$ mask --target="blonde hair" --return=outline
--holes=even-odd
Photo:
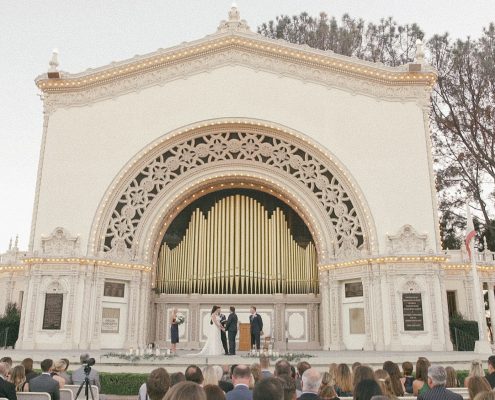
[[[334,386],[335,384],[335,377],[336,373],[337,365],[336,363],[331,363],[329,366],[329,367],[330,385]]]
[[[59,372],[64,371],[67,365],[65,361],[60,359],[61,360],[57,360],[53,365],[52,370],[55,372]]]
[[[481,360],[473,360],[471,363],[469,375],[471,377],[477,376],[478,377],[484,377],[484,373]]]
[[[204,369],[203,373],[204,379],[203,384],[204,386],[209,384],[212,385],[218,385],[219,380],[215,366],[209,365]]]
[[[352,374],[347,364],[342,364],[337,365],[335,376],[335,385],[339,387],[342,392],[352,392],[353,387]]]
[[[485,377],[476,376],[472,376],[469,380],[468,385],[469,399],[473,399],[478,393],[486,391],[491,391],[491,387],[488,381]]]
[[[495,400],[495,392],[491,391],[484,391],[477,394],[474,398],[474,400]]]
[[[450,366],[449,366],[445,368],[445,369],[447,377],[446,384],[446,388],[455,388],[459,386],[458,380],[457,378],[457,374],[454,368]]]
[[[24,383],[26,382],[25,368],[21,365],[16,365],[11,371],[11,380],[12,382],[15,386],[16,391],[22,391]]]
[[[394,395],[392,384],[390,376],[388,372],[382,369],[379,369],[374,372],[375,379],[380,387],[382,391],[383,395],[387,396]]]

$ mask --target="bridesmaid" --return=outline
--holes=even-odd
[[[171,344],[172,342],[171,348],[171,352],[172,354],[176,354],[176,345],[179,341],[179,337],[178,326],[176,319],[178,310],[177,311],[177,307],[172,310],[171,321]]]

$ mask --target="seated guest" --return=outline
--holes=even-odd
[[[402,362],[403,377],[401,381],[404,386],[405,392],[409,394],[413,394],[413,389],[412,387],[414,379],[413,375],[413,364],[407,361],[403,363]]]
[[[445,368],[447,376],[446,387],[449,388],[455,388],[459,387],[459,383],[456,370],[453,367],[449,366]]]
[[[438,399],[447,400],[461,400],[464,398],[459,394],[455,393],[445,388],[446,378],[446,374],[445,369],[441,366],[437,365],[433,365],[428,368],[428,385],[430,389],[423,394],[419,395],[417,399],[420,400],[434,400]]]
[[[301,383],[301,395],[297,398],[300,400],[318,400],[319,398],[318,394],[321,384],[321,374],[314,368],[306,369],[302,376]]]
[[[25,369],[26,379],[28,382],[33,378],[38,376],[39,374],[33,371],[33,360],[30,358],[25,358],[21,363],[21,365],[23,365]]]
[[[185,381],[176,384],[169,389],[163,400],[207,400],[206,394],[203,388],[198,384],[192,381]]]
[[[429,390],[428,383],[428,369],[429,363],[426,359],[421,357],[422,358],[418,358],[416,365],[416,378],[413,382],[413,395],[416,396],[424,394],[425,392]]]
[[[319,392],[319,396],[320,400],[340,400],[335,391],[333,387],[334,386],[327,385],[326,386],[322,386]]]
[[[216,385],[204,385],[204,390],[206,394],[207,400],[225,400],[226,398],[224,391],[218,386]]]
[[[234,389],[230,391],[226,394],[226,400],[251,400],[253,397],[253,392],[249,389],[249,385],[251,377],[251,372],[249,367],[245,365],[237,365],[234,369],[232,376],[232,381],[234,385]],[[263,378],[260,382],[263,382]]]
[[[170,387],[170,377],[167,371],[163,368],[157,368],[151,372],[146,382],[146,389],[147,395],[150,400],[162,400],[166,394]]]
[[[302,383],[302,376],[306,370],[310,369],[311,365],[307,362],[306,361],[302,361],[298,363],[296,367],[297,371],[296,379],[295,380],[296,388],[299,392],[301,391]]]
[[[258,383],[254,389],[252,400],[284,400],[284,392],[281,379],[273,377],[263,379]]]
[[[60,376],[65,380],[65,384],[70,385],[72,384],[72,378],[70,374],[67,371],[69,367],[70,363],[68,359],[66,358],[62,358],[61,361],[65,362],[65,366],[63,370],[59,372],[59,376]]]
[[[397,398],[394,394],[391,381],[390,376],[387,371],[386,371],[382,369],[379,369],[374,372],[375,379],[380,387],[381,390],[383,395],[389,399],[397,399]]]
[[[213,367],[216,373],[216,375],[218,379],[218,385],[223,392],[226,393],[233,389],[233,384],[229,381],[225,380],[224,371],[223,367],[219,366],[220,365],[216,365]]]
[[[401,374],[399,368],[397,364],[391,361],[386,361],[383,365],[383,370],[389,374],[392,390],[392,394],[398,397],[404,396],[405,389],[401,380]]]
[[[209,365],[204,368],[203,375],[203,386],[210,385],[218,385],[220,377],[217,375],[217,371],[215,370],[215,366],[211,365]]]
[[[7,377],[9,373],[10,367],[8,363],[4,362],[0,362],[0,397],[3,397],[9,400],[17,400],[16,389],[14,384],[8,381]]]
[[[11,367],[12,369],[13,361],[11,357],[10,357],[2,357],[0,360],[0,362],[3,362],[8,364],[10,369]]]
[[[495,389],[495,355],[493,355],[488,358],[488,373],[486,376],[486,377],[490,384],[493,390],[494,387]]]
[[[262,378],[261,371],[261,367],[259,363],[254,363],[250,366],[252,377],[253,375],[254,381],[256,383]]]
[[[15,386],[16,392],[29,392],[29,385],[26,379],[25,370],[25,368],[21,365],[19,365],[14,367],[11,371],[11,381]]]
[[[495,400],[495,392],[491,390],[489,391],[481,392],[475,396],[474,400]]]
[[[297,399],[296,394],[296,390],[295,381],[291,376],[284,374],[286,375],[280,375],[276,377],[281,380],[283,388],[284,394],[284,400],[295,400]]]
[[[273,374],[270,370],[270,362],[268,357],[264,355],[262,355],[261,354],[260,359],[261,379],[267,378],[273,376]]]
[[[288,361],[284,359],[281,359],[276,362],[275,366],[274,373],[275,376],[287,374],[285,375],[292,375],[291,365]]]
[[[174,386],[176,384],[181,382],[186,381],[184,373],[180,372],[175,372],[177,373],[172,373],[170,376],[170,386]]]
[[[195,365],[189,365],[186,369],[185,373],[185,377],[186,381],[188,381],[196,383],[199,385],[203,385],[204,379],[203,373],[199,367]]]
[[[351,372],[347,364],[340,363],[337,367],[335,378],[335,388],[336,392],[339,397],[348,397],[352,396],[352,392],[353,388],[352,386],[353,382]]]
[[[360,362],[354,362],[351,367],[352,373],[354,374],[356,369],[362,365]]]
[[[90,360],[90,356],[87,352],[80,355],[80,359],[81,367],[73,372],[72,376],[72,380],[74,385],[81,385],[85,380],[85,371],[84,373],[85,365]],[[92,366],[88,377],[90,384],[98,387],[99,394],[101,392],[101,386],[98,371]]]
[[[356,368],[353,378],[353,383],[352,387],[354,392],[354,389],[361,381],[366,379],[371,380],[375,379],[373,369],[372,371],[371,367],[365,365],[361,365]]]
[[[338,364],[336,363],[331,363],[329,366],[329,371],[330,381],[330,385],[334,386],[335,384],[335,377],[336,371]],[[355,376],[354,374],[354,370],[353,373],[354,377]],[[357,370],[357,367],[356,368]]]
[[[473,375],[469,381],[468,386],[469,400],[473,400],[476,395],[481,392],[486,391],[490,391],[491,387],[488,381],[485,377],[474,376]]]
[[[53,361],[50,359],[46,359],[41,362],[41,366],[42,374],[37,377],[32,379],[29,383],[30,391],[33,392],[46,392],[50,394],[52,400],[60,400],[60,391],[58,382],[52,378],[51,374],[53,365]]]
[[[465,378],[464,383],[464,387],[467,388],[470,379],[475,376],[478,377],[482,377],[485,375],[483,370],[481,361],[479,360],[473,360],[472,362],[471,360],[470,370],[467,377]]]
[[[52,378],[58,382],[59,384],[59,388],[61,389],[65,386],[65,382],[66,382],[64,378],[60,376],[60,374],[65,368],[65,362],[62,360],[57,360],[53,365],[51,374]]]
[[[379,396],[383,394],[377,382],[373,379],[364,379],[358,383],[354,391],[353,400],[370,400],[374,396]]]

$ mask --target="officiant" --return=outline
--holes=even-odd
[[[220,332],[222,344],[224,349],[225,355],[227,355],[229,354],[227,344],[227,339],[225,330],[221,330]],[[225,328],[226,322],[227,324],[227,319],[225,315],[222,313],[220,313],[220,324]]]

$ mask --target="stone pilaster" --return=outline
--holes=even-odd
[[[441,270],[440,273],[439,279],[441,295],[440,302],[441,300],[442,309],[444,330],[445,346],[445,350],[449,351],[453,351],[453,346],[450,335],[448,307],[447,293],[445,285],[445,271]]]
[[[373,283],[373,304],[372,302],[373,310],[373,321],[375,325],[375,331],[376,335],[374,340],[375,344],[375,349],[382,352],[385,348],[384,342],[383,313],[383,305],[382,296],[381,277],[380,270],[373,270],[373,275],[372,279]]]
[[[494,287],[493,282],[488,282],[488,298],[490,314],[490,319],[492,335],[495,335],[495,300]],[[494,342],[493,338],[492,340],[492,344]]]
[[[362,277],[363,291],[364,310],[365,326],[365,337],[364,350],[369,351],[374,350],[373,340],[372,335],[372,326],[371,317],[373,314],[372,300],[371,279],[367,276]]]
[[[320,273],[320,282],[321,303],[320,310],[321,320],[320,331],[322,334],[322,347],[325,351],[330,349],[331,336],[330,321],[330,298],[329,279],[329,275],[328,271],[324,271]]]

